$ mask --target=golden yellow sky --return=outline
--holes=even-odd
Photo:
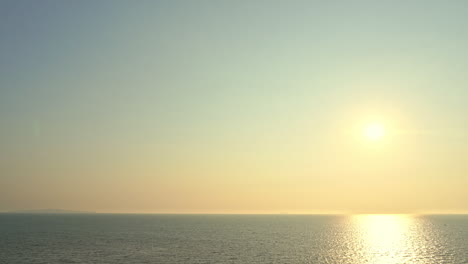
[[[70,5],[66,3],[27,3],[23,6],[12,1],[0,8],[0,58],[0,211],[50,208],[123,213],[468,213],[468,118],[466,70],[468,66],[467,37],[468,19],[462,2],[419,1],[305,2],[171,2],[115,2],[108,4],[83,1]]]

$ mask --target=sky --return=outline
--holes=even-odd
[[[397,0],[393,1],[98,1],[26,1],[0,0],[0,211],[39,209],[63,209],[118,213],[468,213],[468,63],[468,4],[464,1]],[[368,137],[365,131],[369,124],[376,124],[386,132],[377,140]]]

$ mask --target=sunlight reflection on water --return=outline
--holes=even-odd
[[[354,241],[364,263],[384,264],[403,263],[418,263],[422,260],[419,257],[422,249],[426,248],[425,244],[427,238],[421,235],[420,224],[416,216],[406,215],[357,215],[351,217],[351,225],[353,229]]]

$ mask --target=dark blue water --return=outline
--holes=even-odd
[[[451,264],[468,263],[468,216],[420,216],[398,215],[324,216],[269,215],[108,215],[104,214],[74,215],[50,215],[0,214],[0,263],[218,263],[381,263],[389,264],[398,263]]]

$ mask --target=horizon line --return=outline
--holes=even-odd
[[[79,214],[95,214],[122,215],[294,215],[298,216],[303,215],[329,216],[334,215],[338,216],[361,215],[468,215],[468,212],[413,212],[415,213],[407,212],[390,212],[386,213],[382,212],[367,212],[345,213],[340,212],[320,213],[276,213],[244,213],[240,212],[236,213],[225,213],[215,212],[211,213],[207,212],[104,212],[82,211],[71,211],[67,212],[65,209],[63,212],[48,212],[46,211],[42,212],[39,210],[20,210],[16,211],[0,211],[0,214],[63,214],[70,214],[74,215]]]

